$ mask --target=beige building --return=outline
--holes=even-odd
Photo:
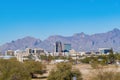
[[[73,58],[71,59],[77,60],[75,59],[79,59],[80,55],[81,54],[77,52],[73,49],[71,50],[70,51],[70,56]]]
[[[5,55],[14,56],[14,51],[12,50],[7,50]]]

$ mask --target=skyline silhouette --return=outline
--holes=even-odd
[[[9,0],[3,0],[5,1],[0,1],[0,29],[1,27],[0,35],[1,39],[0,40],[0,44],[1,44],[14,40],[28,36],[31,36],[42,39],[43,40],[52,35],[57,35],[70,36],[74,34],[75,33],[79,33],[83,32],[87,34],[90,34],[101,33],[109,31],[115,28],[120,28],[120,22],[119,24],[120,18],[120,1],[118,0],[77,0],[73,1],[73,0],[68,1],[62,0],[37,0],[36,1],[30,0]]]

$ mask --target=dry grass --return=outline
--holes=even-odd
[[[79,69],[80,70],[82,74],[83,80],[120,80],[120,66],[111,65],[102,67],[101,69],[94,69],[90,66],[92,65],[84,64],[79,64],[77,65],[73,65],[73,69]],[[47,65],[47,67],[48,73],[44,74],[45,76],[49,75],[49,72],[56,67],[54,66],[56,65]],[[39,80],[43,80],[41,79],[36,79]],[[45,80],[47,79],[42,79]]]
[[[89,80],[119,80],[120,78],[120,72],[119,72],[115,70],[109,70],[105,69],[107,70],[102,69],[99,69],[95,70],[95,71],[91,77],[90,76]]]
[[[80,70],[82,74],[83,78],[83,80],[120,80],[120,66],[113,65],[103,66],[105,67],[100,67],[96,69],[94,69],[90,66],[92,65],[84,64],[81,64],[73,66],[73,68],[76,68]]]

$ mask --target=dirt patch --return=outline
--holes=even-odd
[[[90,66],[92,65],[86,64],[76,64],[78,65],[73,65],[73,69],[79,69],[82,74],[83,80],[90,80],[90,78],[92,75],[93,77],[96,72],[96,69],[94,69]],[[120,66],[110,65],[107,66],[106,67],[105,65],[104,70],[109,70],[116,71],[120,72]],[[41,76],[48,76],[51,70],[54,69],[55,69],[55,65],[47,65],[47,73]],[[46,79],[35,79],[38,80],[48,80]]]

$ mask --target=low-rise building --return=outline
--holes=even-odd
[[[12,50],[7,50],[5,54],[5,55],[10,56],[14,56],[14,51]]]
[[[100,54],[105,55],[111,54],[109,53],[113,50],[110,48],[99,48],[99,50]]]

